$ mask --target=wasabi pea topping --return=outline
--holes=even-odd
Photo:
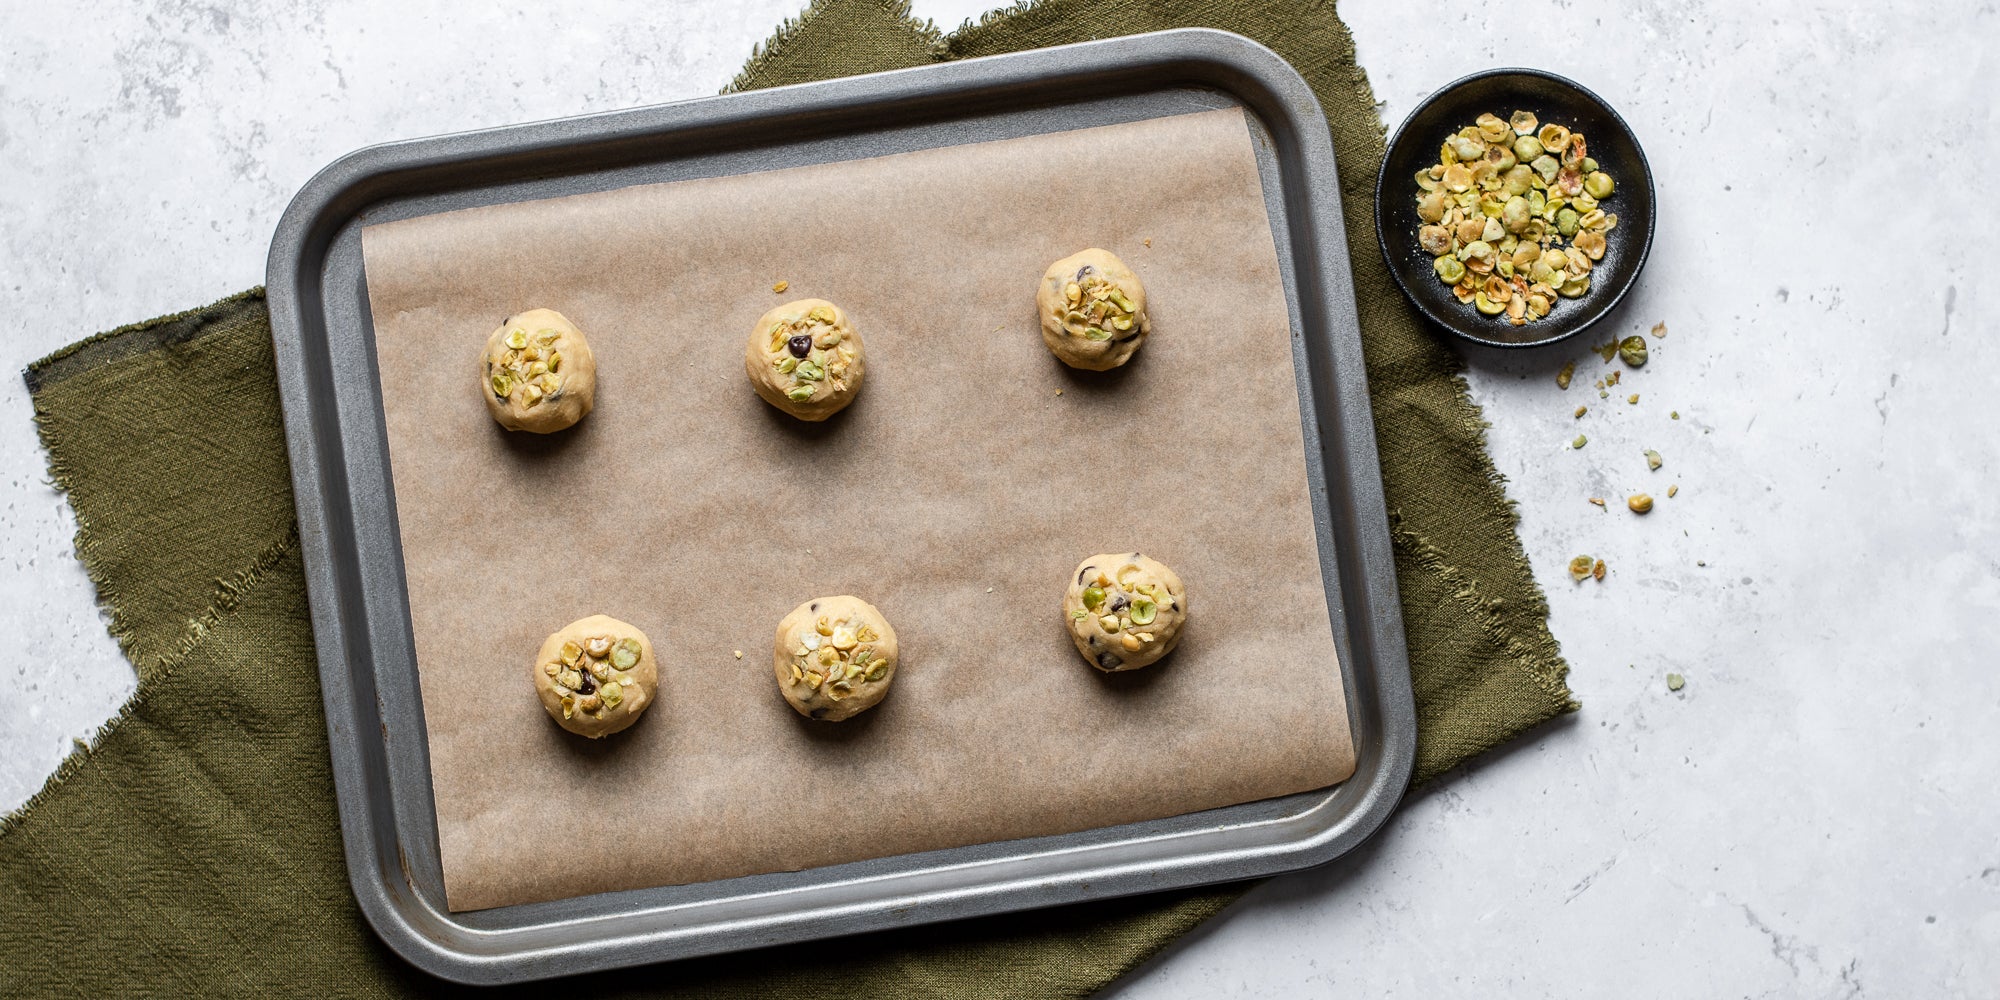
[[[624,688],[630,679],[613,671],[630,670],[638,665],[643,651],[639,640],[633,637],[614,638],[607,635],[586,638],[582,641],[566,640],[557,652],[557,660],[542,665],[542,673],[549,677],[567,719],[580,712],[594,719],[616,709],[626,700]]]
[[[630,670],[638,661],[641,654],[641,647],[636,639],[628,637],[619,641],[611,651],[609,659],[613,666],[620,670]]]

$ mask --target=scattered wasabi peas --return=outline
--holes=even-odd
[[[1618,347],[1618,356],[1629,366],[1637,368],[1644,365],[1648,359],[1648,350],[1647,343],[1643,336],[1635,334],[1627,337],[1620,341]]]

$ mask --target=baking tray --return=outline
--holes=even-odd
[[[1414,755],[1414,709],[1330,138],[1319,106],[1302,77],[1268,49],[1224,31],[1179,30],[810,84],[368,147],[328,165],[294,197],[274,235],[266,282],[349,878],[362,911],[388,945],[421,969],[463,983],[520,981],[1087,900],[1264,876],[1325,863],[1354,848],[1384,823],[1407,787]],[[423,717],[361,253],[362,226],[483,205],[857,158],[1227,107],[1243,107],[1250,124],[1288,303],[1315,527],[1357,756],[1354,777],[1332,788],[1140,823],[785,872],[452,914],[445,905]]]

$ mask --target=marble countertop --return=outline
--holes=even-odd
[[[1276,879],[1108,991],[1115,998],[1350,995],[2000,996],[2000,409],[1983,378],[2000,367],[1999,283],[1984,258],[2000,213],[1980,186],[2000,156],[2000,112],[1991,97],[2000,21],[1992,2],[1652,1],[1595,6],[1540,0],[1505,5],[1351,0],[1342,6],[1391,126],[1432,88],[1496,63],[1538,65],[1582,80],[1621,110],[1648,149],[1664,214],[1644,279],[1600,333],[1670,332],[1606,400],[1590,384],[1606,368],[1581,345],[1522,354],[1469,353],[1470,376],[1584,710],[1412,796],[1377,839],[1331,867]],[[209,301],[260,282],[271,228],[293,191],[340,153],[378,141],[706,95],[720,87],[797,0],[448,4],[92,0],[0,9],[0,313],[28,322],[0,342],[0,368],[11,370],[100,329]],[[72,551],[73,515],[49,482],[22,381],[0,378],[0,625],[17,640],[0,703],[0,810],[20,804],[134,689]],[[915,12],[949,26],[984,9],[979,0],[918,0]],[[1607,580],[1573,585],[1564,564],[1585,551],[1609,563]],[[1615,501],[1644,488],[1660,505],[1641,519]],[[1574,359],[1579,381],[1564,393],[1553,373]]]

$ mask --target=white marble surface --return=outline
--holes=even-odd
[[[1348,2],[1344,10],[1392,124],[1435,85],[1487,64],[1527,63],[1575,75],[1619,106],[1647,143],[1664,209],[1652,263],[1614,330],[1671,329],[1610,401],[1588,387],[1601,365],[1582,350],[1475,359],[1472,379],[1585,710],[1411,799],[1374,843],[1328,869],[1279,879],[1109,991],[1121,999],[1200,996],[2000,996],[2000,436],[1994,435],[1997,283],[1984,256],[2000,215],[1983,186],[2000,146],[1992,94],[2000,20],[1992,3],[1647,0],[1620,5]],[[0,341],[4,370],[116,323],[211,300],[260,280],[268,235],[288,196],[322,163],[368,142],[700,95],[716,90],[794,1],[493,4],[171,2],[147,6],[99,2],[0,6],[0,309],[31,321]],[[0,628],[19,638],[0,701],[0,808],[20,802],[133,688],[70,551],[71,516],[47,480],[21,382],[0,378]],[[1645,519],[1586,505],[1585,498],[1682,487]],[[1562,572],[1578,551],[1608,560],[1608,580],[1576,586]],[[979,11],[979,0],[919,0],[917,11],[947,24]],[[1558,391],[1553,369],[1580,356],[1578,385]],[[1645,471],[1643,448],[1666,456],[1659,473]]]

